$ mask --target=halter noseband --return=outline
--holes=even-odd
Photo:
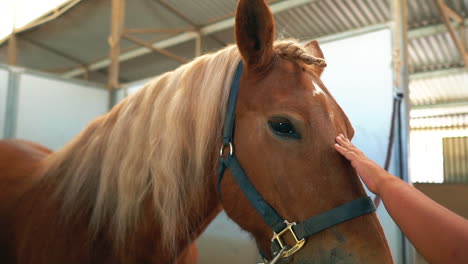
[[[373,201],[368,197],[362,197],[310,218],[301,223],[289,222],[281,217],[262,197],[250,181],[240,164],[234,152],[234,146],[233,142],[234,136],[235,111],[238,91],[243,68],[242,60],[237,67],[231,87],[227,108],[223,131],[223,144],[220,150],[218,177],[218,193],[221,199],[221,183],[225,170],[229,169],[246,197],[251,204],[273,231],[272,243],[271,247],[275,262],[280,258],[285,258],[292,255],[302,248],[305,243],[306,238],[333,226],[352,219],[376,211]],[[287,245],[282,238],[285,233],[291,233],[295,241],[295,245],[291,246]],[[229,148],[229,154],[224,155],[224,149]]]

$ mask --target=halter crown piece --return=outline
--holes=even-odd
[[[373,201],[368,197],[362,197],[310,218],[301,223],[289,222],[279,215],[263,198],[258,192],[245,173],[236,157],[234,150],[234,134],[235,112],[237,98],[243,67],[242,60],[237,67],[231,87],[227,108],[223,131],[223,142],[220,151],[218,177],[218,193],[221,199],[221,183],[225,170],[229,169],[246,197],[251,204],[273,231],[272,242],[271,247],[273,255],[273,259],[268,263],[272,264],[281,258],[286,258],[294,254],[304,246],[307,238],[326,229],[341,223],[372,212],[376,210]],[[295,245],[287,245],[282,238],[285,233],[290,233],[295,240]],[[224,155],[224,150],[229,147],[229,154]],[[260,252],[263,257],[266,255]]]

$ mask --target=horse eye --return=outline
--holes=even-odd
[[[270,129],[277,135],[282,137],[286,137],[290,138],[299,139],[301,138],[299,134],[296,130],[293,125],[289,120],[285,118],[276,117],[274,118],[273,118],[268,121]]]

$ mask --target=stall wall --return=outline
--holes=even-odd
[[[321,44],[328,66],[323,74],[322,79],[350,119],[355,129],[355,135],[353,142],[371,158],[383,166],[386,152],[392,107],[392,75],[391,60],[392,48],[391,33],[389,29],[378,31],[345,39]],[[251,238],[231,221],[222,212],[199,238],[200,263],[254,263],[256,256],[256,247]],[[402,235],[382,204],[377,213],[383,227],[396,264],[404,263],[403,256]],[[144,83],[138,82],[127,87],[126,93],[130,94],[142,87]],[[395,174],[397,169],[393,163],[390,171]]]
[[[6,113],[7,96],[8,86],[9,77],[9,73],[8,69],[0,68],[0,138],[3,138],[4,136],[5,117]]]
[[[464,218],[468,220],[468,208],[467,204],[468,198],[468,184],[456,183],[458,184],[442,183],[415,183],[413,186],[429,197],[438,203],[454,212]],[[416,259],[415,264],[429,264],[418,252],[415,257]]]
[[[28,73],[23,73],[19,76],[17,100],[15,132],[14,137],[35,141],[55,150],[61,147],[80,132],[86,125],[98,116],[107,112],[108,93],[105,89],[97,88],[97,86],[90,83],[73,81],[47,75]]]
[[[440,184],[434,183],[415,183],[414,186],[416,188],[435,201],[440,204],[468,220],[468,208],[467,204],[468,198],[468,184],[456,183],[455,184],[447,183]]]

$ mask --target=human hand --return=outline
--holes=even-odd
[[[334,145],[335,149],[347,159],[351,162],[351,164],[366,185],[370,191],[378,195],[380,194],[380,187],[382,182],[391,175],[376,163],[370,159],[361,151],[351,143],[349,139],[344,136],[345,135],[340,134],[336,139],[336,143]]]

